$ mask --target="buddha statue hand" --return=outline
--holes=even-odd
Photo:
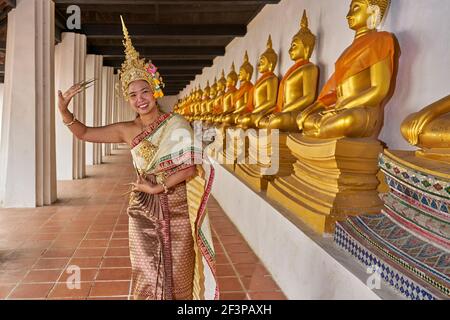
[[[302,131],[303,129],[304,123],[309,116],[321,109],[323,109],[326,107],[325,106],[322,102],[318,101],[313,104],[305,109],[298,115],[297,119],[296,119],[299,130]]]
[[[419,141],[419,137],[425,127],[432,119],[431,113],[419,111],[408,116],[404,121],[401,126],[401,132],[404,138],[412,145],[418,145]]]

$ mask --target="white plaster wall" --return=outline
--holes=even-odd
[[[177,103],[178,99],[178,97],[176,96],[165,96],[159,99],[158,98],[158,103],[162,110],[162,111],[166,112],[170,112],[173,110],[173,106]]]
[[[398,74],[396,92],[386,107],[385,118],[385,125],[380,137],[391,148],[407,149],[411,148],[402,138],[399,131],[400,124],[406,116],[443,97],[450,94],[450,21],[450,0],[394,0],[382,29],[395,33],[402,50]],[[349,29],[345,18],[349,8],[350,0],[284,0],[276,5],[267,5],[249,25],[247,36],[233,40],[227,47],[225,56],[216,58],[212,67],[205,68],[202,75],[196,77],[186,89],[179,94],[180,98],[189,93],[193,86],[205,86],[207,80],[212,81],[223,68],[227,71],[234,60],[237,68],[242,64],[244,52],[248,50],[251,63],[255,65],[259,56],[265,49],[268,34],[272,34],[274,48],[279,54],[279,64],[275,72],[282,76],[293,62],[289,58],[288,51],[292,37],[299,29],[299,23],[303,9],[307,9],[311,30],[319,38],[312,61],[319,65],[321,70],[320,83],[321,88],[334,69],[334,63],[341,53],[353,41],[353,32]],[[259,77],[255,68],[254,81]]]
[[[3,105],[4,87],[4,83],[0,83],[0,142],[1,140],[1,135],[2,121],[1,121],[3,113]]]

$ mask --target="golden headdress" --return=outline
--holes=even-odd
[[[250,78],[252,77],[254,69],[252,65],[249,62],[248,52],[246,50],[244,57],[244,61],[240,69],[244,69],[250,76]]]
[[[299,32],[292,38],[298,38],[302,42],[304,47],[308,50],[308,58],[310,57],[314,49],[316,41],[316,37],[311,31],[309,28],[308,18],[307,17],[306,10],[304,10],[303,15],[301,21],[301,28]]]
[[[126,26],[121,15],[122,28],[123,27],[125,52],[126,56],[125,60],[122,65],[120,74],[120,78],[122,86],[123,95],[128,99],[128,88],[131,82],[139,80],[147,81],[152,89],[155,99],[160,98],[164,96],[162,89],[164,85],[162,78],[156,68],[152,63],[150,59],[146,64],[145,59],[141,59],[139,54],[134,47],[131,40]]]

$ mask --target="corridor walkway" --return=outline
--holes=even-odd
[[[130,188],[124,184],[132,181],[134,174],[128,149],[113,151],[114,155],[104,158],[104,164],[97,166],[88,166],[86,180],[58,182],[58,202],[51,206],[32,209],[0,209],[0,299],[128,299],[131,274],[128,243],[128,218],[126,212],[127,196],[120,196]],[[213,198],[211,198],[208,204],[217,256],[217,268],[222,299],[286,299],[267,271]],[[69,289],[65,281],[73,274],[68,266],[78,266],[81,271],[81,288]]]

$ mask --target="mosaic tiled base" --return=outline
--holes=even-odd
[[[394,159],[397,153],[380,155],[379,163],[390,189],[389,193],[381,196],[385,205],[382,213],[378,215],[354,217],[337,224],[335,235],[335,242],[342,248],[350,253],[367,266],[377,265],[381,268],[383,280],[407,299],[450,299],[450,217],[449,212],[450,200],[450,188],[449,181],[442,176],[434,175],[420,171],[413,163],[408,167],[408,161],[398,161]],[[397,154],[408,158],[411,154],[400,152]]]

